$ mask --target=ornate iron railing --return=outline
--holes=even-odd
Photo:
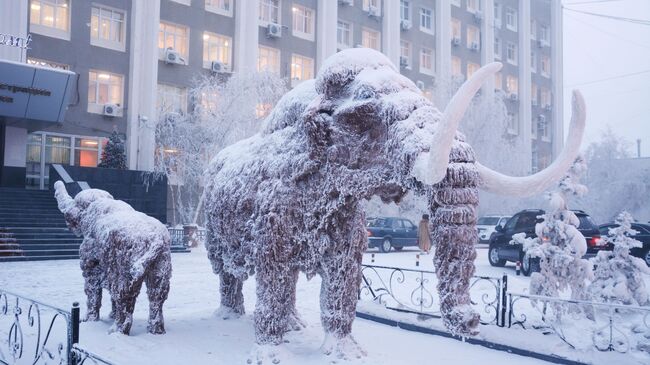
[[[650,307],[595,302],[580,300],[573,300],[516,293],[508,293],[508,327],[519,326],[524,329],[531,328],[540,330],[545,334],[554,334],[572,348],[585,349],[593,347],[600,351],[615,351],[621,353],[625,353],[635,348],[642,351],[650,351]]]
[[[76,343],[72,347],[72,351],[75,363],[73,364],[78,365],[92,364],[97,365],[112,365],[112,363],[91,352],[80,347]]]
[[[431,271],[372,265],[362,265],[362,281],[359,293],[359,300],[368,299],[384,305],[388,309],[404,312],[414,313],[419,315],[439,318],[441,314],[435,287],[438,281],[435,272]],[[473,307],[481,314],[481,323],[503,326],[505,322],[505,305],[507,285],[507,277],[505,274],[502,278],[483,276],[473,276],[470,283],[470,290]]]

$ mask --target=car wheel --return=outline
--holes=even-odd
[[[400,251],[404,248],[400,246],[398,246],[400,247],[397,246],[393,248],[397,251]]]
[[[539,258],[530,258],[526,254],[522,260],[522,266],[521,270],[522,272],[525,276],[529,276],[534,272],[539,272],[540,270],[540,263]]]
[[[381,252],[386,253],[388,253],[391,249],[392,245],[390,240],[389,238],[385,238],[380,247]]]
[[[501,267],[505,266],[506,262],[506,260],[499,259],[498,252],[498,248],[494,247],[495,246],[490,246],[488,253],[488,259],[491,266],[500,267]]]
[[[643,252],[642,257],[647,265],[650,266],[650,247]]]

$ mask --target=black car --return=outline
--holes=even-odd
[[[394,217],[379,217],[377,218],[368,218],[366,224],[368,239],[368,244],[369,248],[377,247],[384,253],[388,252],[393,248],[398,251],[407,246],[418,246],[418,228],[409,220],[404,218]]]
[[[650,224],[640,223],[632,223],[631,228],[639,232],[631,237],[641,242],[643,247],[638,248],[634,248],[629,251],[633,256],[638,257],[644,260],[649,267],[650,265]],[[618,225],[614,223],[607,223],[599,226],[599,229],[602,236],[605,236],[609,234],[609,229],[612,228],[618,227]],[[612,249],[611,245],[612,244],[608,245],[608,249]]]
[[[543,221],[541,216],[545,214],[545,210],[535,209],[530,209],[518,212],[502,227],[498,227],[496,232],[492,236],[490,240],[488,256],[489,261],[492,266],[503,267],[508,261],[515,262],[520,261],[524,275],[529,276],[532,272],[539,271],[539,258],[526,258],[521,244],[511,244],[512,236],[519,233],[525,233],[528,238],[536,238],[535,225]],[[598,228],[589,215],[582,211],[573,210],[580,222],[578,229],[585,237],[587,244],[587,253],[592,254],[607,247],[601,237]]]

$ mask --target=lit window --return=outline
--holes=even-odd
[[[298,55],[294,54],[292,55],[291,70],[291,74],[292,86],[296,86],[298,82],[314,78],[313,77],[314,69],[314,63],[313,59]]]
[[[362,7],[363,11],[370,11],[370,9],[374,9],[379,15],[380,13],[380,0],[363,0]]]
[[[280,24],[280,14],[279,10],[280,6],[280,0],[260,0],[259,5],[259,20],[266,23],[271,23]]]
[[[38,59],[34,58],[28,57],[27,62],[28,64],[33,65],[44,67],[46,67],[63,70],[68,70],[70,69],[69,65],[59,63],[55,62]]]
[[[531,18],[530,23],[530,38],[533,40],[537,39],[536,38],[536,32],[537,24],[535,20]]]
[[[502,72],[496,72],[495,75],[494,81],[495,85],[494,86],[495,90],[502,90],[503,88]]]
[[[512,112],[508,112],[507,117],[507,127],[508,133],[515,135],[519,134],[519,128],[518,117],[516,113]]]
[[[540,40],[544,45],[549,46],[550,44],[550,29],[548,25],[541,25],[540,28]]]
[[[551,62],[549,57],[545,55],[542,55],[541,60],[541,74],[545,77],[550,77],[551,75]]]
[[[164,59],[166,49],[172,49],[180,53],[187,65],[188,55],[188,36],[189,30],[187,27],[164,22],[160,22],[159,29],[159,40],[158,38],[159,58]]]
[[[514,8],[506,7],[505,12],[506,28],[512,31],[517,31],[517,12]]]
[[[459,57],[453,56],[452,59],[451,66],[452,76],[461,76],[462,74],[461,60]]]
[[[467,44],[467,48],[474,50],[479,50],[480,46],[480,29],[474,26],[468,26],[467,29],[467,38],[466,40]]]
[[[187,90],[188,89],[165,84],[158,84],[157,93],[157,109],[160,116],[170,113],[184,114],[187,110]]]
[[[365,28],[362,31],[362,46],[367,48],[371,48],[379,51],[380,49],[380,36],[379,32]]]
[[[551,104],[551,93],[549,89],[545,88],[541,87],[543,88],[540,88],[540,105],[544,108],[550,108]]]
[[[427,74],[434,74],[434,57],[433,50],[429,48],[423,47],[420,52],[420,72]]]
[[[89,71],[88,98],[88,112],[95,113],[101,113],[103,110],[103,106],[107,104],[114,104],[120,106],[123,104],[123,76],[102,71]]]
[[[536,73],[537,69],[537,56],[534,50],[531,50],[530,57],[530,62],[531,72]]]
[[[517,45],[511,42],[507,42],[506,51],[506,58],[509,63],[513,65],[517,65]]]
[[[232,16],[232,0],[205,0],[205,9],[209,11],[217,13],[228,16]]]
[[[506,90],[509,95],[518,95],[518,78],[514,76],[508,75],[506,79]]]
[[[125,12],[102,7],[94,6],[91,13],[91,23],[90,28],[92,45],[110,48],[125,51]]]
[[[549,124],[550,124],[546,116],[542,117],[544,118],[539,118],[539,123],[538,127],[540,136],[543,140],[549,140],[550,138],[550,131]]]
[[[411,20],[410,15],[410,1],[402,0],[400,0],[400,19],[403,21],[409,21]]]
[[[337,23],[337,43],[339,48],[347,48],[352,46],[352,25],[347,22],[339,20]]]
[[[469,62],[467,65],[467,77],[468,79],[472,77],[472,76],[480,67],[480,65],[473,63]]]
[[[480,0],[467,0],[467,11],[471,13],[476,13],[480,11]]]
[[[293,34],[298,37],[305,38],[309,40],[314,40],[314,12],[312,9],[302,6],[294,4],[292,8],[293,18]]]
[[[534,107],[535,106],[538,104],[538,87],[534,84],[532,84],[531,87],[531,103]]]
[[[501,42],[500,38],[496,37],[494,39],[494,55],[495,59],[500,60],[501,58]]]
[[[460,42],[461,38],[461,24],[460,20],[453,18],[452,17],[451,24],[451,30],[452,40],[459,42]]]
[[[410,67],[411,61],[411,43],[405,40],[401,40],[400,43],[400,65],[405,68]]]
[[[208,32],[204,32],[203,37],[203,68],[210,68],[213,62],[220,62],[229,70],[231,65],[232,43],[232,38]]]
[[[70,22],[70,0],[30,0],[30,31],[41,34],[69,40],[70,36],[69,26]]]
[[[258,72],[270,72],[280,76],[280,50],[273,48],[263,46],[259,46],[258,51]]]
[[[91,167],[97,167],[98,161],[100,140],[97,138],[75,137],[74,157],[75,157],[74,166]]]
[[[421,30],[428,33],[432,33],[434,32],[434,28],[433,13],[431,9],[424,8],[420,8],[420,30]]]

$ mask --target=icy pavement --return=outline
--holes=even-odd
[[[81,323],[81,345],[119,364],[245,364],[254,342],[252,315],[255,302],[255,280],[248,280],[243,287],[247,314],[239,320],[222,320],[213,315],[219,304],[218,279],[212,272],[207,258],[201,249],[188,254],[174,254],[171,292],[164,308],[167,334],[160,336],[148,334],[146,330],[148,304],[144,288],[137,302],[131,336],[107,333],[111,323],[108,318],[109,298],[105,291],[100,323]],[[316,277],[309,281],[302,275],[298,284],[297,307],[307,327],[301,331],[289,333],[283,346],[286,358],[281,364],[325,364],[334,362],[356,364],[409,364],[426,363],[449,364],[514,364],[521,365],[544,364],[544,362],[439,337],[411,332],[360,319],[354,321],[353,335],[369,354],[366,358],[344,361],[323,355],[319,350],[324,337],[319,318],[319,301],[320,279]],[[4,263],[0,267],[0,287],[66,309],[75,301],[82,302],[82,318],[85,314],[82,276],[76,260]],[[415,255],[417,251],[405,249],[406,251],[375,255],[375,264],[415,267]],[[513,269],[491,268],[485,258],[488,250],[479,250],[476,273],[499,276],[505,271],[513,276]],[[432,256],[421,256],[420,269],[433,269]],[[364,256],[364,263],[370,263],[372,250]],[[511,281],[521,282],[524,287],[527,279],[520,277]]]

